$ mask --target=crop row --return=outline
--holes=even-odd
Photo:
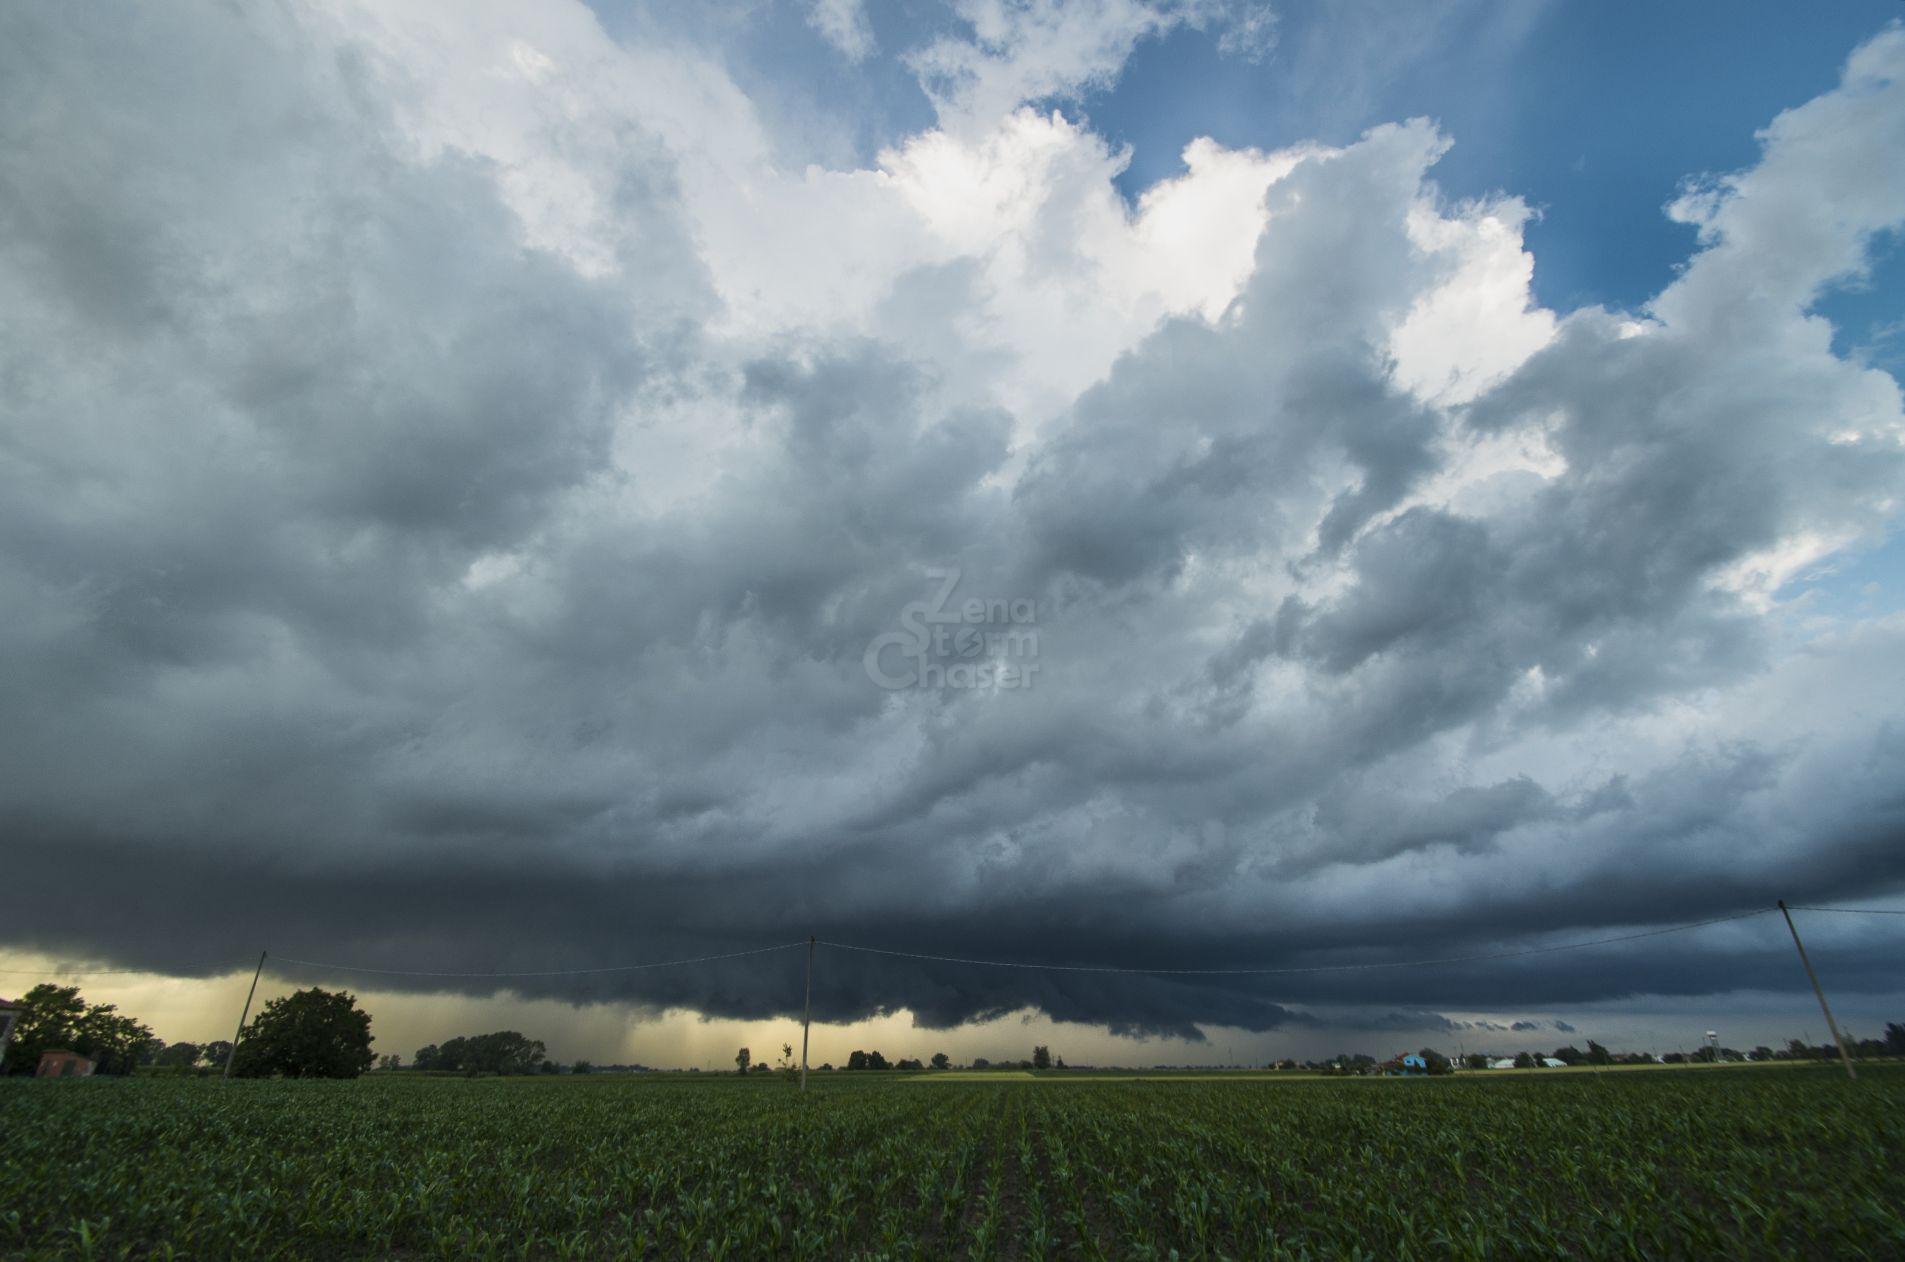
[[[879,1258],[1105,1258],[1905,1256],[1905,1071],[1872,1072],[1855,1085],[1815,1071],[1574,1075],[1541,1081],[929,1083],[900,1080],[798,1093],[778,1082],[360,1080],[356,1082],[0,1081],[0,1252],[12,1257]]]

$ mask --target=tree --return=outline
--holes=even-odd
[[[151,1029],[133,1019],[118,1013],[114,1005],[86,1004],[76,988],[43,983],[30,989],[18,1003],[21,1010],[4,1064],[5,1072],[33,1073],[46,1050],[73,1050],[94,1060],[98,1074],[130,1074],[153,1038]]]
[[[1044,1045],[1036,1045],[1033,1054],[1033,1068],[1042,1070],[1051,1068],[1052,1059],[1049,1048]]]
[[[233,1059],[233,1072],[240,1077],[353,1078],[368,1070],[375,1059],[371,1051],[370,1016],[357,1007],[354,995],[315,987],[270,1001],[244,1031]]]
[[[1883,1042],[1886,1056],[1905,1056],[1905,1024],[1895,1023],[1888,1023],[1885,1028]]]
[[[441,1051],[435,1043],[419,1048],[413,1056],[412,1067],[419,1070],[436,1070],[442,1067]]]
[[[200,1045],[189,1042],[177,1042],[168,1046],[158,1057],[156,1063],[163,1066],[189,1067],[195,1065],[200,1059],[202,1052]]]
[[[1518,1069],[1532,1068],[1536,1067],[1537,1062],[1531,1054],[1525,1051],[1518,1054],[1514,1060],[1514,1067]]]
[[[432,1067],[471,1074],[527,1074],[535,1072],[547,1053],[542,1041],[530,1039],[516,1031],[498,1031],[486,1034],[452,1038],[436,1050]]]
[[[226,1040],[215,1040],[204,1045],[201,1051],[201,1057],[206,1064],[215,1069],[221,1069],[233,1051],[233,1044]]]
[[[989,1068],[991,1063],[987,1058],[981,1057],[975,1057],[972,1062],[972,1068],[976,1070],[981,1070]]]
[[[1431,1075],[1445,1075],[1453,1072],[1453,1067],[1448,1059],[1433,1049],[1425,1047],[1420,1049],[1418,1054],[1424,1062],[1426,1072]]]
[[[594,1069],[592,1063],[586,1060],[577,1060],[571,1067],[571,1074],[587,1075],[593,1073]]]
[[[5,1068],[7,1072],[33,1073],[43,1053],[50,1050],[66,1049],[77,1050],[77,1029],[87,1010],[77,987],[60,987],[43,982],[29,990],[19,1002],[20,1010],[12,1041],[7,1050]]]
[[[881,1053],[876,1050],[868,1052],[866,1069],[877,1071],[884,1071],[890,1069],[890,1065]]]
[[[1597,1065],[1607,1065],[1613,1063],[1612,1056],[1604,1046],[1595,1041],[1590,1039],[1587,1045],[1586,1059],[1589,1063]]]
[[[860,1071],[868,1068],[868,1057],[864,1051],[856,1049],[850,1055],[847,1062],[846,1069],[850,1071]]]
[[[1464,1058],[1464,1065],[1471,1070],[1483,1070],[1488,1068],[1489,1060],[1485,1054],[1479,1053],[1469,1053]]]
[[[1553,1054],[1554,1059],[1560,1060],[1565,1064],[1571,1066],[1582,1063],[1587,1058],[1580,1050],[1571,1045],[1567,1045],[1556,1049]]]
[[[385,1071],[396,1071],[402,1069],[402,1062],[399,1054],[391,1053],[378,1058],[378,1069]]]
[[[935,1052],[931,1058],[931,1067],[937,1070],[945,1070],[950,1068],[951,1063],[948,1055],[942,1052]]]
[[[750,1049],[744,1047],[739,1050],[734,1058],[738,1073],[744,1075],[748,1072],[752,1058]]]
[[[924,1065],[916,1058],[903,1058],[894,1065],[895,1070],[914,1072],[923,1071]]]

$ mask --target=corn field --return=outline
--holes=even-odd
[[[382,1075],[351,1082],[174,1080],[0,1081],[0,1255],[23,1258],[496,1258],[897,1259],[1905,1257],[1905,1067],[1870,1067],[1856,1085],[1825,1069],[1634,1072],[1400,1081],[1130,1080],[932,1081],[933,1076],[819,1075],[804,1096],[783,1082],[685,1077],[451,1080]]]

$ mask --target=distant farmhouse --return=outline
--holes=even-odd
[[[96,1062],[82,1054],[71,1050],[48,1050],[41,1055],[35,1077],[52,1078],[83,1077],[92,1076]]]

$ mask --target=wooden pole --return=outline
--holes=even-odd
[[[222,1076],[225,1079],[229,1079],[249,1010],[266,958],[266,951],[261,951],[260,958],[250,987],[232,1043],[232,1048],[227,1058]]]
[[[803,1035],[800,1088],[804,1093],[807,1085],[809,1033],[811,1018],[811,994],[815,941],[814,937],[810,934],[806,974],[806,994],[803,1019]]]
[[[1843,1036],[1836,1024],[1822,989],[1801,941],[1784,900],[1780,899],[1778,903],[1797,948],[1798,954],[1810,980],[1830,1031],[1836,1043],[1849,1079],[1856,1080],[1856,1072]]]

